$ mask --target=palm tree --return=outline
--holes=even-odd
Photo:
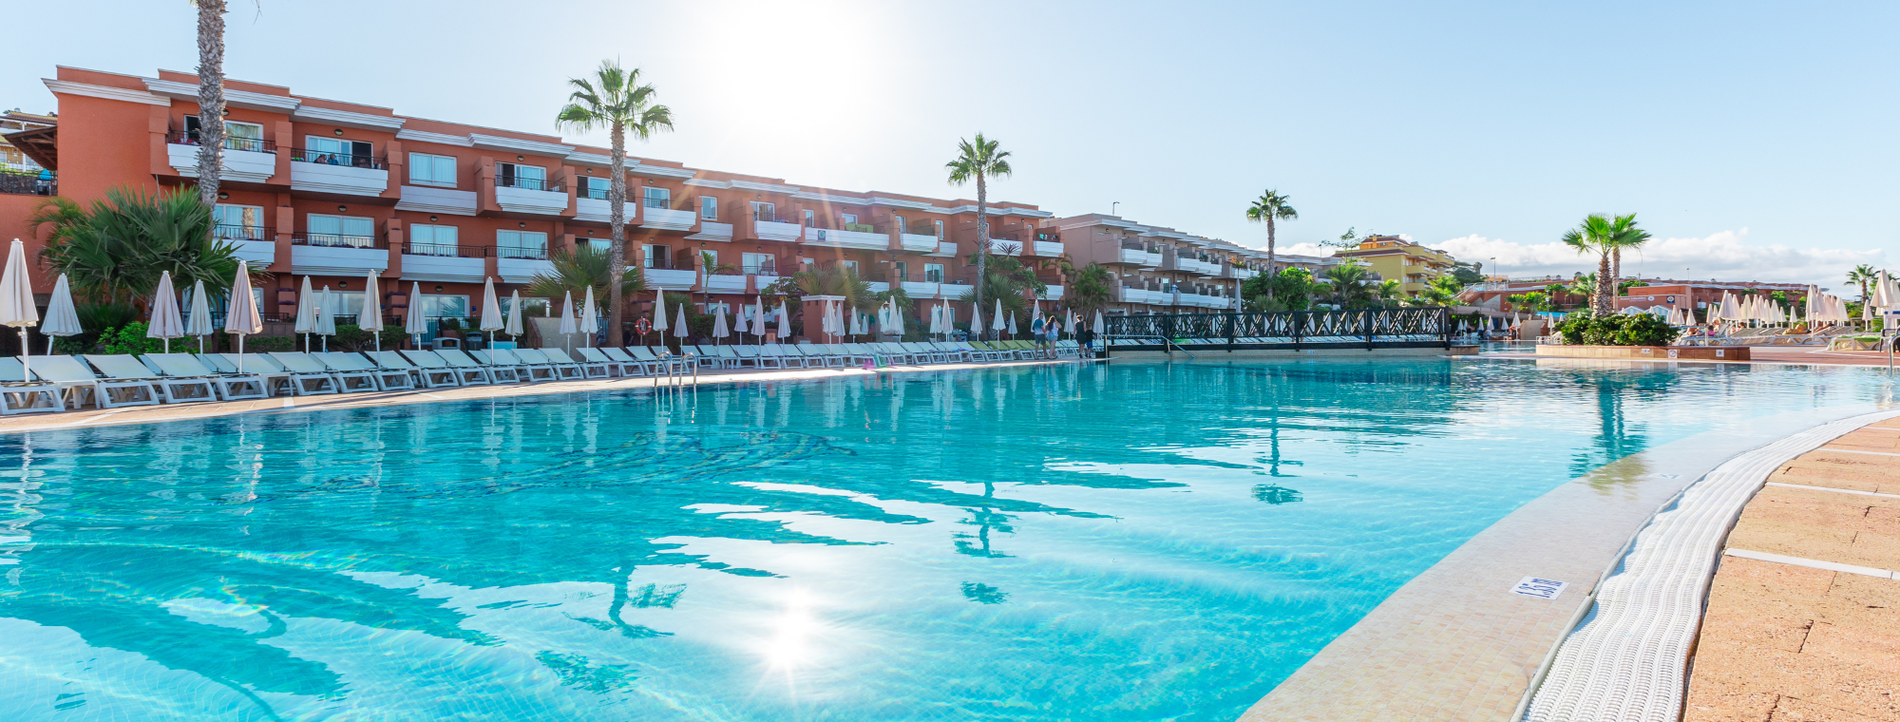
[[[1650,234],[1636,225],[1636,213],[1614,217],[1611,222],[1609,241],[1612,268],[1610,278],[1620,284],[1622,277],[1620,273],[1620,252],[1625,248],[1636,249],[1644,245],[1652,238]],[[1612,296],[1619,291],[1612,285]]]
[[[840,266],[813,270],[802,270],[794,273],[789,277],[802,296],[821,295],[842,296],[846,307],[859,310],[870,310],[876,307],[878,300],[870,289],[869,282],[860,279],[852,268]]]
[[[701,302],[708,304],[710,300],[709,285],[711,276],[723,272],[737,271],[737,267],[729,263],[719,263],[714,252],[701,250],[701,257]]]
[[[609,251],[595,248],[590,244],[581,243],[568,250],[556,251],[550,255],[551,273],[540,274],[531,279],[526,290],[530,296],[559,299],[566,293],[572,293],[576,299],[584,298],[588,288],[592,287],[596,298],[610,297],[616,289],[622,297],[645,290],[642,272],[638,267],[628,267],[621,269],[622,282],[617,289],[611,288],[609,282],[612,277],[612,262]]]
[[[236,246],[229,241],[212,237],[212,210],[186,191],[173,191],[150,195],[138,189],[123,187],[108,190],[105,199],[94,201],[89,211],[66,199],[48,199],[28,221],[35,227],[51,224],[47,245],[40,251],[41,260],[59,273],[66,273],[75,291],[82,296],[108,304],[127,303],[149,295],[163,272],[169,271],[179,286],[188,287],[201,279],[213,292],[228,289],[237,267]],[[270,274],[258,272],[259,279],[267,279]]]
[[[989,250],[989,224],[987,218],[987,179],[991,177],[1007,177],[1013,172],[1007,160],[1010,155],[1009,151],[999,151],[999,141],[986,139],[979,131],[974,140],[960,139],[957,158],[945,165],[949,173],[948,182],[954,185],[962,185],[974,179],[977,187],[978,212],[976,261],[978,270],[973,297],[975,303],[980,304],[984,296]]]
[[[1326,269],[1325,276],[1332,289],[1331,296],[1342,308],[1357,308],[1370,305],[1376,296],[1376,292],[1366,284],[1370,274],[1367,266],[1357,263],[1345,263]]]
[[[1869,265],[1863,264],[1858,266],[1848,273],[1846,279],[1848,283],[1859,287],[1862,304],[1865,305],[1869,298],[1869,285],[1878,279],[1878,271]]]
[[[610,155],[609,220],[611,232],[610,277],[624,274],[627,267],[625,259],[625,212],[626,194],[625,139],[627,134],[644,141],[656,132],[673,128],[670,108],[653,104],[654,86],[640,84],[640,69],[624,70],[617,61],[603,60],[593,79],[575,78],[568,81],[572,90],[568,104],[557,113],[557,124],[583,132],[605,127],[610,132]],[[609,295],[609,345],[622,346],[624,301],[621,287],[613,286]]]
[[[1274,190],[1268,189],[1247,208],[1246,215],[1249,222],[1266,222],[1269,238],[1267,275],[1271,277],[1276,274],[1276,220],[1294,220],[1298,218],[1297,211],[1287,204],[1291,197],[1279,194]],[[1266,295],[1267,299],[1272,299],[1272,287],[1269,283]]]
[[[199,148],[197,185],[199,201],[207,208],[214,207],[217,202],[220,183],[222,154],[225,132],[223,117],[225,106],[223,90],[224,16],[226,9],[226,0],[193,0],[198,10],[198,29],[197,36],[200,61],[197,71],[199,82]]]
[[[1576,228],[1566,232],[1560,240],[1581,254],[1596,253],[1599,258],[1599,268],[1594,278],[1600,279],[1611,278],[1612,221],[1603,214],[1591,214]],[[1611,305],[1609,290],[1614,284],[1596,283],[1593,291],[1591,305],[1593,315],[1606,316]]]
[[[1112,302],[1113,296],[1112,288],[1113,278],[1106,268],[1097,263],[1091,263],[1075,274],[1074,279],[1065,293],[1065,298],[1070,308],[1075,309],[1078,313],[1085,314],[1105,308]]]

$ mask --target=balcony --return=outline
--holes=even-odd
[[[291,186],[293,190],[359,196],[379,196],[388,188],[388,172],[383,158],[379,157],[338,153],[321,153],[293,147],[291,154]]]
[[[938,241],[934,251],[924,253],[923,255],[934,257],[955,257],[958,251],[957,244],[949,241]]]
[[[260,183],[266,182],[275,174],[276,148],[274,142],[258,139],[226,137],[223,144],[221,179],[230,181]],[[197,166],[200,147],[199,136],[197,132],[175,131],[167,135],[168,163],[183,177],[197,177]]]
[[[554,274],[553,264],[549,260],[548,248],[541,247],[501,246],[493,249],[496,259],[496,273],[505,283],[529,283],[537,276]]]
[[[568,197],[564,186],[557,181],[535,178],[511,177],[496,177],[495,182],[495,202],[500,209],[508,212],[559,215],[568,208]]]
[[[1217,265],[1209,261],[1192,258],[1177,258],[1177,266],[1180,271],[1209,276],[1217,275],[1219,270]]]
[[[698,215],[694,211],[672,209],[657,200],[647,200],[642,203],[640,227],[658,230],[683,231],[691,230],[698,221]]]
[[[481,283],[486,277],[486,258],[489,254],[489,248],[448,244],[408,243],[402,249],[402,278],[406,280]]]
[[[41,179],[38,173],[19,173],[7,171],[0,171],[0,194],[51,196],[57,195],[57,176],[49,173],[49,178]]]
[[[908,296],[914,299],[930,299],[937,298],[942,288],[942,284],[933,282],[923,282],[903,281],[900,286]]]
[[[296,233],[291,237],[291,273],[299,275],[330,275],[359,276],[371,271],[380,273],[388,269],[389,262],[388,245],[385,237],[326,233]]]
[[[472,216],[476,214],[477,198],[475,192],[427,186],[405,185],[401,186],[400,199],[396,206],[397,210],[413,211],[427,213]]]
[[[1058,257],[1064,254],[1066,249],[1061,242],[1041,241],[1039,240],[1032,243],[1032,254],[1039,257]]]
[[[1258,273],[1251,269],[1239,266],[1230,266],[1225,268],[1222,277],[1240,280],[1245,280],[1250,279]]]
[[[699,232],[686,236],[686,240],[694,240],[728,242],[733,240],[734,224],[722,223],[702,219]]]
[[[603,223],[610,223],[611,204],[603,197],[596,197],[585,195],[576,197],[576,220]],[[630,200],[623,205],[624,222],[632,223],[635,219],[639,208],[637,203]]]
[[[1013,240],[992,238],[989,242],[990,253],[996,255],[1019,256],[1022,251],[1022,243]]]
[[[973,286],[965,281],[950,280],[940,284],[939,294],[941,298],[953,300],[960,299],[973,291]]]
[[[1046,286],[1046,290],[1043,296],[1044,299],[1055,301],[1061,300],[1064,296],[1064,286],[1051,284]]]
[[[883,281],[867,281],[867,285],[871,293],[883,293],[890,290],[890,283]]]
[[[220,224],[213,227],[213,237],[226,241],[236,246],[236,257],[249,263],[251,267],[262,269],[268,268],[275,260],[276,245],[270,232],[260,226],[249,226]]]
[[[755,212],[752,219],[753,227],[752,238],[768,241],[795,242],[801,237],[803,229],[799,224],[779,221],[774,216]]]
[[[839,248],[870,250],[889,250],[889,240],[886,234],[876,232],[872,226],[861,224],[847,224],[846,230],[834,229],[812,226],[804,228],[804,244]]]

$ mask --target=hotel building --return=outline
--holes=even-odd
[[[1221,240],[1183,233],[1170,228],[1139,224],[1108,214],[1090,214],[1047,221],[1046,226],[1062,233],[1073,267],[1080,268],[1094,262],[1108,269],[1112,277],[1110,313],[1201,313],[1239,310],[1239,285],[1267,268],[1267,253]],[[1280,268],[1300,267],[1318,275],[1339,261],[1335,258],[1278,254],[1274,260]]]
[[[1449,273],[1457,261],[1447,253],[1392,236],[1375,235],[1364,238],[1356,248],[1337,251],[1334,257],[1344,260],[1354,260],[1366,265],[1378,280],[1398,280],[1401,294],[1410,297],[1425,291],[1433,280]]]

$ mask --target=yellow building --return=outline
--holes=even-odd
[[[1432,280],[1440,276],[1449,274],[1457,261],[1447,253],[1406,241],[1395,236],[1367,236],[1356,249],[1335,252],[1335,256],[1365,265],[1382,280],[1399,280],[1401,293],[1406,296],[1414,296],[1424,291]]]

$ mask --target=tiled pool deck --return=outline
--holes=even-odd
[[[1768,477],[1768,485],[1750,501],[1731,534],[1713,583],[1697,648],[1683,719],[1687,722],[1727,720],[1900,720],[1900,581],[1892,573],[1900,570],[1900,419],[1870,424],[1783,465]]]
[[[1822,423],[1879,410],[1869,405],[1854,405],[1752,420],[1670,443],[1601,467],[1540,497],[1502,519],[1400,589],[1248,711],[1243,720],[1512,720],[1546,657],[1586,610],[1590,592],[1618,559],[1630,538],[1677,493],[1732,456]],[[1552,600],[1512,592],[1526,576],[1566,582],[1568,586]]]

